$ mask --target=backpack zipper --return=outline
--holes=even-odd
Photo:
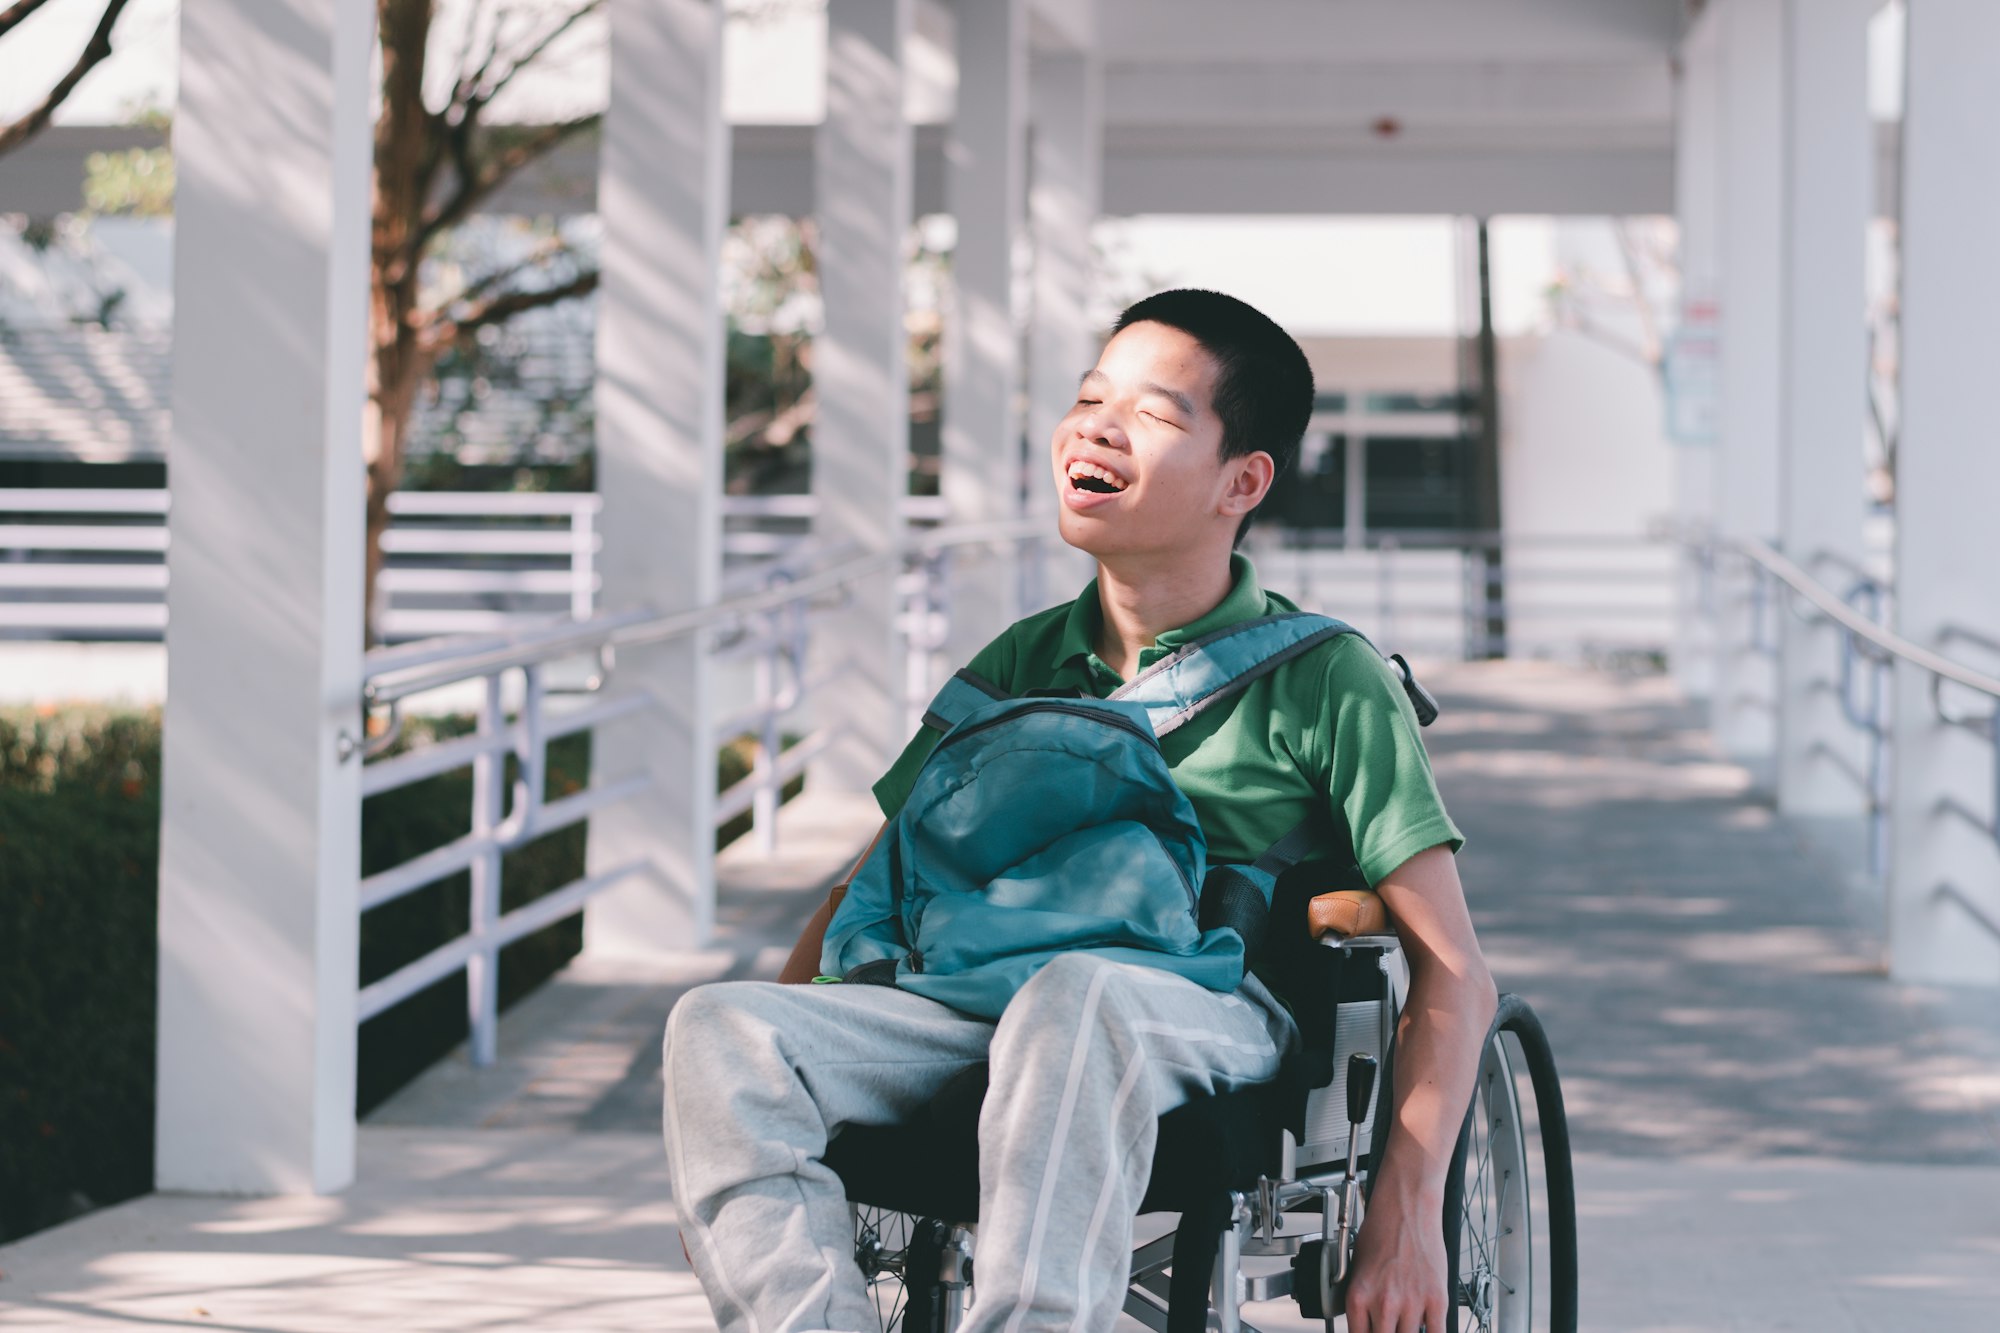
[[[998,717],[986,719],[957,732],[940,742],[940,749],[983,730],[1006,723],[1027,712],[1057,712],[1070,714],[1129,731],[1157,749],[1159,745],[1158,739],[1146,729],[1117,712],[1094,709],[1059,701],[1037,701]]]

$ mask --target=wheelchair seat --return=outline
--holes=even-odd
[[[1302,1020],[1303,1049],[1294,1048],[1269,1084],[1194,1099],[1161,1117],[1153,1173],[1141,1211],[1185,1211],[1189,1200],[1239,1188],[1276,1169],[1280,1130],[1294,1124],[1305,1093],[1326,1086],[1332,1076],[1334,1032],[1317,1020],[1326,1003],[1352,997],[1318,992],[1309,979],[1302,988],[1317,1002]],[[895,1126],[848,1126],[832,1141],[825,1161],[842,1177],[854,1202],[904,1213],[968,1223],[978,1219],[977,1123],[988,1084],[988,1067],[982,1063],[960,1073],[911,1121]],[[1378,895],[1370,889],[1354,889],[1318,894],[1293,905],[1307,923],[1303,938],[1315,943],[1383,932],[1389,919]],[[1295,955],[1290,972],[1309,971],[1313,981],[1330,977],[1322,959],[1311,958],[1309,969],[1301,969]],[[912,1161],[931,1164],[925,1171],[910,1171]]]
[[[1174,1237],[1170,1329],[1204,1329],[1207,1287],[1223,1234],[1231,1225],[1232,1193],[1254,1189],[1260,1175],[1275,1174],[1280,1166],[1282,1110],[1276,1104],[1293,1081],[1284,1070],[1274,1082],[1193,1099],[1160,1118],[1151,1175],[1139,1212],[1175,1212],[1182,1215]],[[979,1201],[978,1115],[988,1086],[988,1067],[982,1063],[958,1074],[915,1119],[896,1126],[855,1125],[843,1129],[831,1142],[824,1161],[840,1175],[852,1203],[968,1225],[977,1221]]]

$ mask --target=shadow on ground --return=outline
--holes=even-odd
[[[1749,790],[1743,770],[1716,757],[1697,708],[1676,700],[1668,683],[1512,664],[1456,668],[1435,677],[1446,712],[1428,735],[1440,787],[1469,840],[1460,862],[1477,929],[1500,984],[1535,1003],[1552,1030],[1579,1150],[1629,1155],[1816,1156],[1848,1161],[2000,1164],[2000,1008],[1990,994],[1904,986],[1885,977],[1879,915],[1859,859],[1819,852]]]

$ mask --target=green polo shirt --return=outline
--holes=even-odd
[[[1328,808],[1352,839],[1354,865],[1371,886],[1418,852],[1444,843],[1456,852],[1464,839],[1449,817],[1437,790],[1415,716],[1395,670],[1361,637],[1343,634],[1278,667],[1223,704],[1206,711],[1163,739],[1162,754],[1201,822],[1212,862],[1252,861],[1311,812]],[[1017,696],[1038,689],[1075,689],[1103,698],[1124,682],[1093,651],[1103,615],[1094,579],[1075,600],[1019,621],[974,655],[968,669]],[[1161,633],[1138,659],[1142,670],[1186,643],[1225,626],[1298,607],[1260,587],[1249,559],[1232,554],[1232,590],[1214,609],[1185,627]],[[893,816],[905,801],[938,733],[922,728],[872,790],[886,815]]]

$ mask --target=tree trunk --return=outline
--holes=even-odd
[[[386,609],[386,598],[379,590],[380,574],[385,562],[381,540],[389,525],[388,498],[399,487],[404,468],[406,438],[416,398],[431,371],[434,358],[424,353],[404,322],[406,336],[378,341],[374,353],[369,407],[373,451],[367,462],[365,598],[367,642],[372,646],[382,640],[382,614]]]
[[[418,321],[420,296],[418,238],[440,150],[437,123],[422,101],[425,59],[433,15],[433,0],[377,0],[384,95],[375,135],[371,271],[370,428],[367,439],[367,477],[365,603],[368,643],[379,643],[382,603],[377,586],[383,562],[381,539],[388,525],[388,498],[401,482],[410,414],[432,359],[423,348]]]

